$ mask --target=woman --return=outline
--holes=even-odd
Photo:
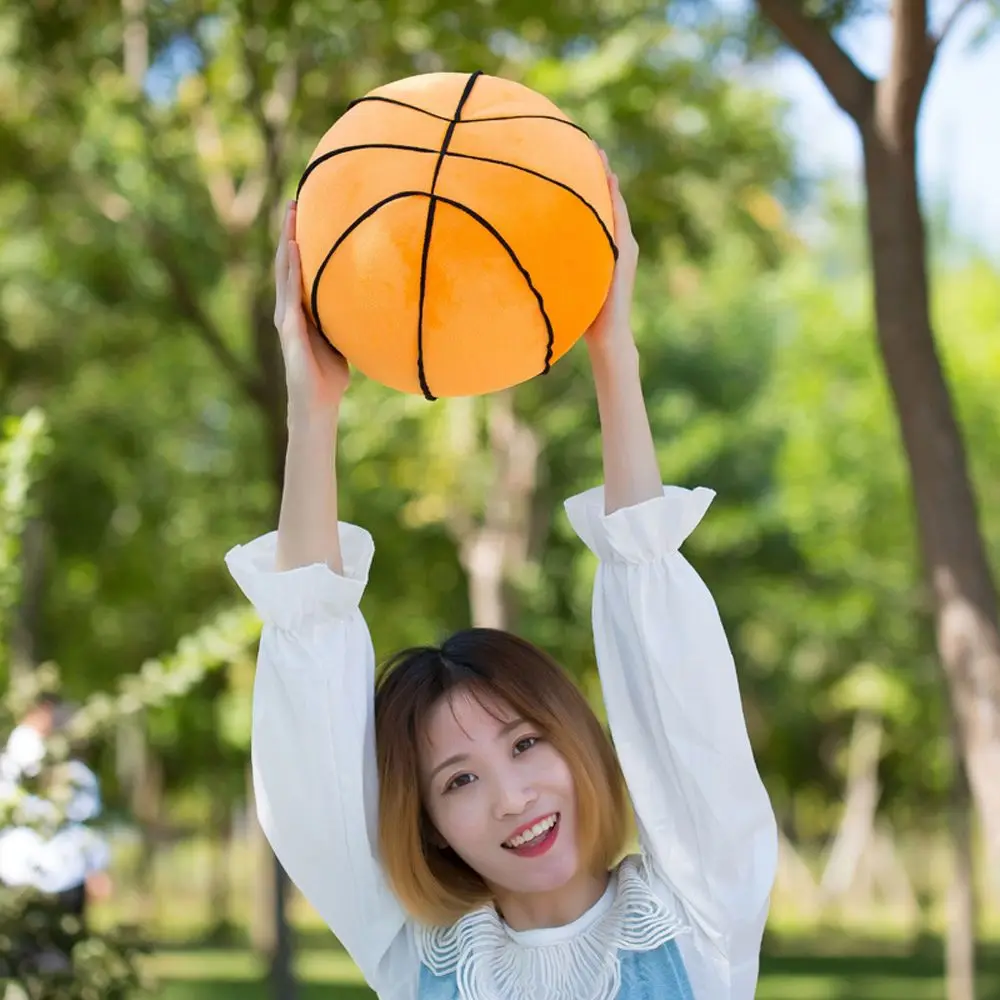
[[[292,207],[278,251],[276,320],[287,369],[289,442],[278,530],[228,554],[230,571],[264,619],[254,703],[253,765],[260,822],[288,874],[329,924],[382,1000],[509,1000],[523,997],[583,1000],[752,1000],[776,859],[775,821],[749,746],[731,654],[712,597],[677,549],[705,513],[713,493],[661,486],[629,319],[637,251],[617,181],[608,168],[619,254],[612,290],[587,337],[602,431],[605,485],[566,502],[571,525],[599,559],[593,610],[595,646],[614,747],[563,670],[533,645],[501,631],[466,629],[436,646],[400,652],[376,680],[371,640],[358,607],[374,549],[364,529],[338,522],[333,457],[347,369],[303,315]],[[638,822],[640,853],[622,859],[627,788]]]

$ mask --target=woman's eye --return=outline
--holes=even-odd
[[[455,789],[463,787],[474,779],[473,775],[466,773],[455,776],[447,785],[444,790],[448,792]]]
[[[539,738],[534,736],[528,736],[517,741],[514,746],[515,753],[518,754],[522,753],[536,744]]]

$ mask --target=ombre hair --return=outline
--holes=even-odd
[[[459,631],[438,647],[418,647],[398,652],[383,666],[375,686],[375,731],[379,779],[379,847],[382,864],[394,893],[411,916],[424,924],[447,925],[493,897],[482,878],[449,848],[440,846],[422,799],[419,749],[431,711],[442,698],[465,691],[485,703],[500,700],[539,730],[567,762],[576,789],[579,855],[587,868],[608,870],[620,856],[628,832],[629,806],[625,782],[610,739],[579,689],[557,662],[532,644],[505,631],[481,628]]]

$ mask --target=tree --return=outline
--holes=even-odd
[[[935,340],[931,314],[925,226],[916,168],[917,128],[922,101],[944,40],[959,16],[973,4],[958,0],[936,34],[930,29],[927,0],[891,0],[892,49],[889,69],[883,79],[873,80],[856,65],[832,31],[839,20],[870,5],[847,2],[804,3],[799,0],[756,0],[757,10],[812,67],[835,101],[857,126],[863,150],[868,235],[878,342],[893,399],[908,465],[922,557],[941,666],[947,681],[955,743],[955,788],[960,801],[968,781],[984,831],[993,873],[1000,867],[1000,625],[996,587],[986,553],[965,447]],[[956,883],[966,883],[965,899],[956,911],[949,960],[951,1000],[973,996],[974,957],[971,878],[960,863]]]

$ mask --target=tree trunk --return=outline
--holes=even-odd
[[[879,342],[896,409],[910,472],[922,556],[932,600],[939,656],[947,682],[956,754],[962,757],[988,843],[991,873],[1000,865],[1000,632],[998,628],[997,597],[978,522],[978,512],[969,476],[964,446],[934,341],[930,318],[924,229],[916,174],[915,125],[906,129],[880,127],[877,116],[862,129],[867,190],[867,208]],[[948,950],[950,995],[959,996],[962,982],[971,977],[975,916],[968,893],[953,899],[952,926]]]
[[[880,791],[878,772],[882,744],[883,726],[880,717],[860,710],[856,715],[849,744],[843,814],[821,879],[821,890],[825,902],[835,901],[847,895],[855,883],[864,856],[874,838],[876,814]]]
[[[786,904],[792,906],[797,914],[807,919],[813,919],[820,910],[821,897],[818,885],[808,864],[796,847],[788,832],[779,823],[778,838],[778,868],[776,880],[776,891],[780,892]]]
[[[456,531],[460,557],[468,579],[471,620],[474,626],[501,629],[511,628],[516,617],[516,599],[509,584],[511,576],[523,566],[527,558],[532,534],[532,503],[537,480],[538,442],[534,432],[516,418],[511,392],[507,391],[488,396],[485,401],[488,417],[491,475],[482,521],[464,517],[456,520],[466,526]]]
[[[504,629],[508,627],[508,602],[505,597],[505,575],[503,536],[485,525],[476,528],[461,544],[461,562],[467,574],[471,623],[474,627]]]
[[[251,769],[247,767],[248,828],[247,833],[252,861],[256,875],[253,884],[254,903],[251,924],[251,940],[254,948],[267,964],[272,1000],[295,1000],[298,991],[293,969],[294,944],[287,916],[288,878],[270,847],[257,819],[253,793]]]
[[[38,657],[38,629],[45,590],[48,524],[40,517],[30,517],[25,523],[21,541],[20,563],[21,571],[20,600],[13,616],[10,640],[10,674],[13,681],[22,679],[34,670]]]
[[[951,798],[948,819],[949,838],[951,844],[952,876],[949,884],[946,946],[947,1000],[975,1000],[976,944],[976,896],[974,882],[974,848],[971,818],[971,799],[967,773],[956,738],[954,744]]]
[[[918,926],[921,916],[919,901],[909,874],[897,848],[891,828],[885,825],[876,825],[871,848],[863,865],[867,867],[871,884],[880,891],[881,896],[898,917],[902,917],[914,928]]]
[[[289,880],[280,863],[271,851],[267,851],[271,856],[271,876],[270,881],[273,887],[272,912],[273,916],[274,938],[273,947],[268,957],[270,987],[273,1000],[295,1000],[298,994],[298,986],[293,969],[294,945],[292,930],[287,917],[287,904],[290,888]]]
[[[221,941],[228,940],[231,929],[230,915],[232,886],[231,879],[232,815],[230,802],[221,787],[213,798],[211,809],[211,851],[209,879],[209,908],[212,937]]]
[[[163,812],[163,771],[160,759],[149,745],[145,731],[145,720],[141,715],[124,719],[117,729],[118,774],[123,786],[127,789],[132,813],[136,820],[140,836],[140,848],[135,875],[139,898],[140,919],[145,926],[152,926],[156,919],[155,863],[159,846]]]

